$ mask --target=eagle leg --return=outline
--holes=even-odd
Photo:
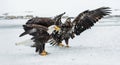
[[[45,43],[40,45],[39,54],[42,56],[46,56],[48,54],[45,50]]]
[[[67,48],[69,48],[68,41],[69,43],[69,38],[67,38],[65,39],[66,47]]]

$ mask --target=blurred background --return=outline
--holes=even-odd
[[[78,15],[81,12],[85,10],[89,10],[88,9],[90,10],[98,8],[104,6],[112,8],[112,15],[120,15],[120,7],[119,9],[120,3],[119,5],[120,1],[120,0],[91,0],[93,1],[87,0],[0,0],[0,13],[1,17],[3,15],[9,15],[14,16],[21,15],[21,16],[25,15],[23,16],[28,15],[38,16],[45,17],[49,17],[54,16],[60,13],[64,12],[68,13],[65,15],[69,16],[73,16],[73,17]]]

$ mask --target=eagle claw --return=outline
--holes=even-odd
[[[67,45],[68,46],[64,46],[67,48],[71,47]]]
[[[40,52],[41,57],[42,56],[46,56],[48,54],[44,49],[41,54]]]
[[[60,47],[62,47],[65,46],[61,43],[57,45]]]

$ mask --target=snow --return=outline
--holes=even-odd
[[[120,29],[119,22],[120,20],[116,22],[108,22],[105,20],[100,20],[105,22],[98,23],[93,27],[92,28],[87,30],[80,35],[73,39],[70,39],[69,46],[70,44],[70,48],[60,47],[52,46],[48,44],[46,44],[46,50],[49,54],[46,56],[41,56],[34,52],[35,50],[35,49],[28,46],[24,46],[22,45],[16,46],[15,43],[18,42],[31,38],[29,37],[31,36],[27,35],[25,36],[20,38],[19,36],[23,31],[22,27],[20,27],[24,22],[25,24],[26,20],[0,20],[0,26],[3,26],[1,27],[0,28],[0,49],[0,65],[120,65]],[[10,23],[8,24],[4,22],[7,21],[5,22],[9,21],[14,23],[14,24]],[[17,27],[17,26],[14,27],[15,26],[13,25],[17,25],[15,24],[20,25]],[[8,27],[12,25],[13,27],[12,27]],[[18,22],[21,21],[22,23]],[[111,24],[110,26],[108,25]],[[10,25],[8,26],[5,25]]]

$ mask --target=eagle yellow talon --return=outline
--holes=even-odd
[[[67,48],[69,48],[68,44],[66,47]]]
[[[47,53],[44,49],[41,54],[40,52],[41,57],[42,56],[46,56],[47,54]]]
[[[57,46],[61,47],[65,46],[61,43]]]

